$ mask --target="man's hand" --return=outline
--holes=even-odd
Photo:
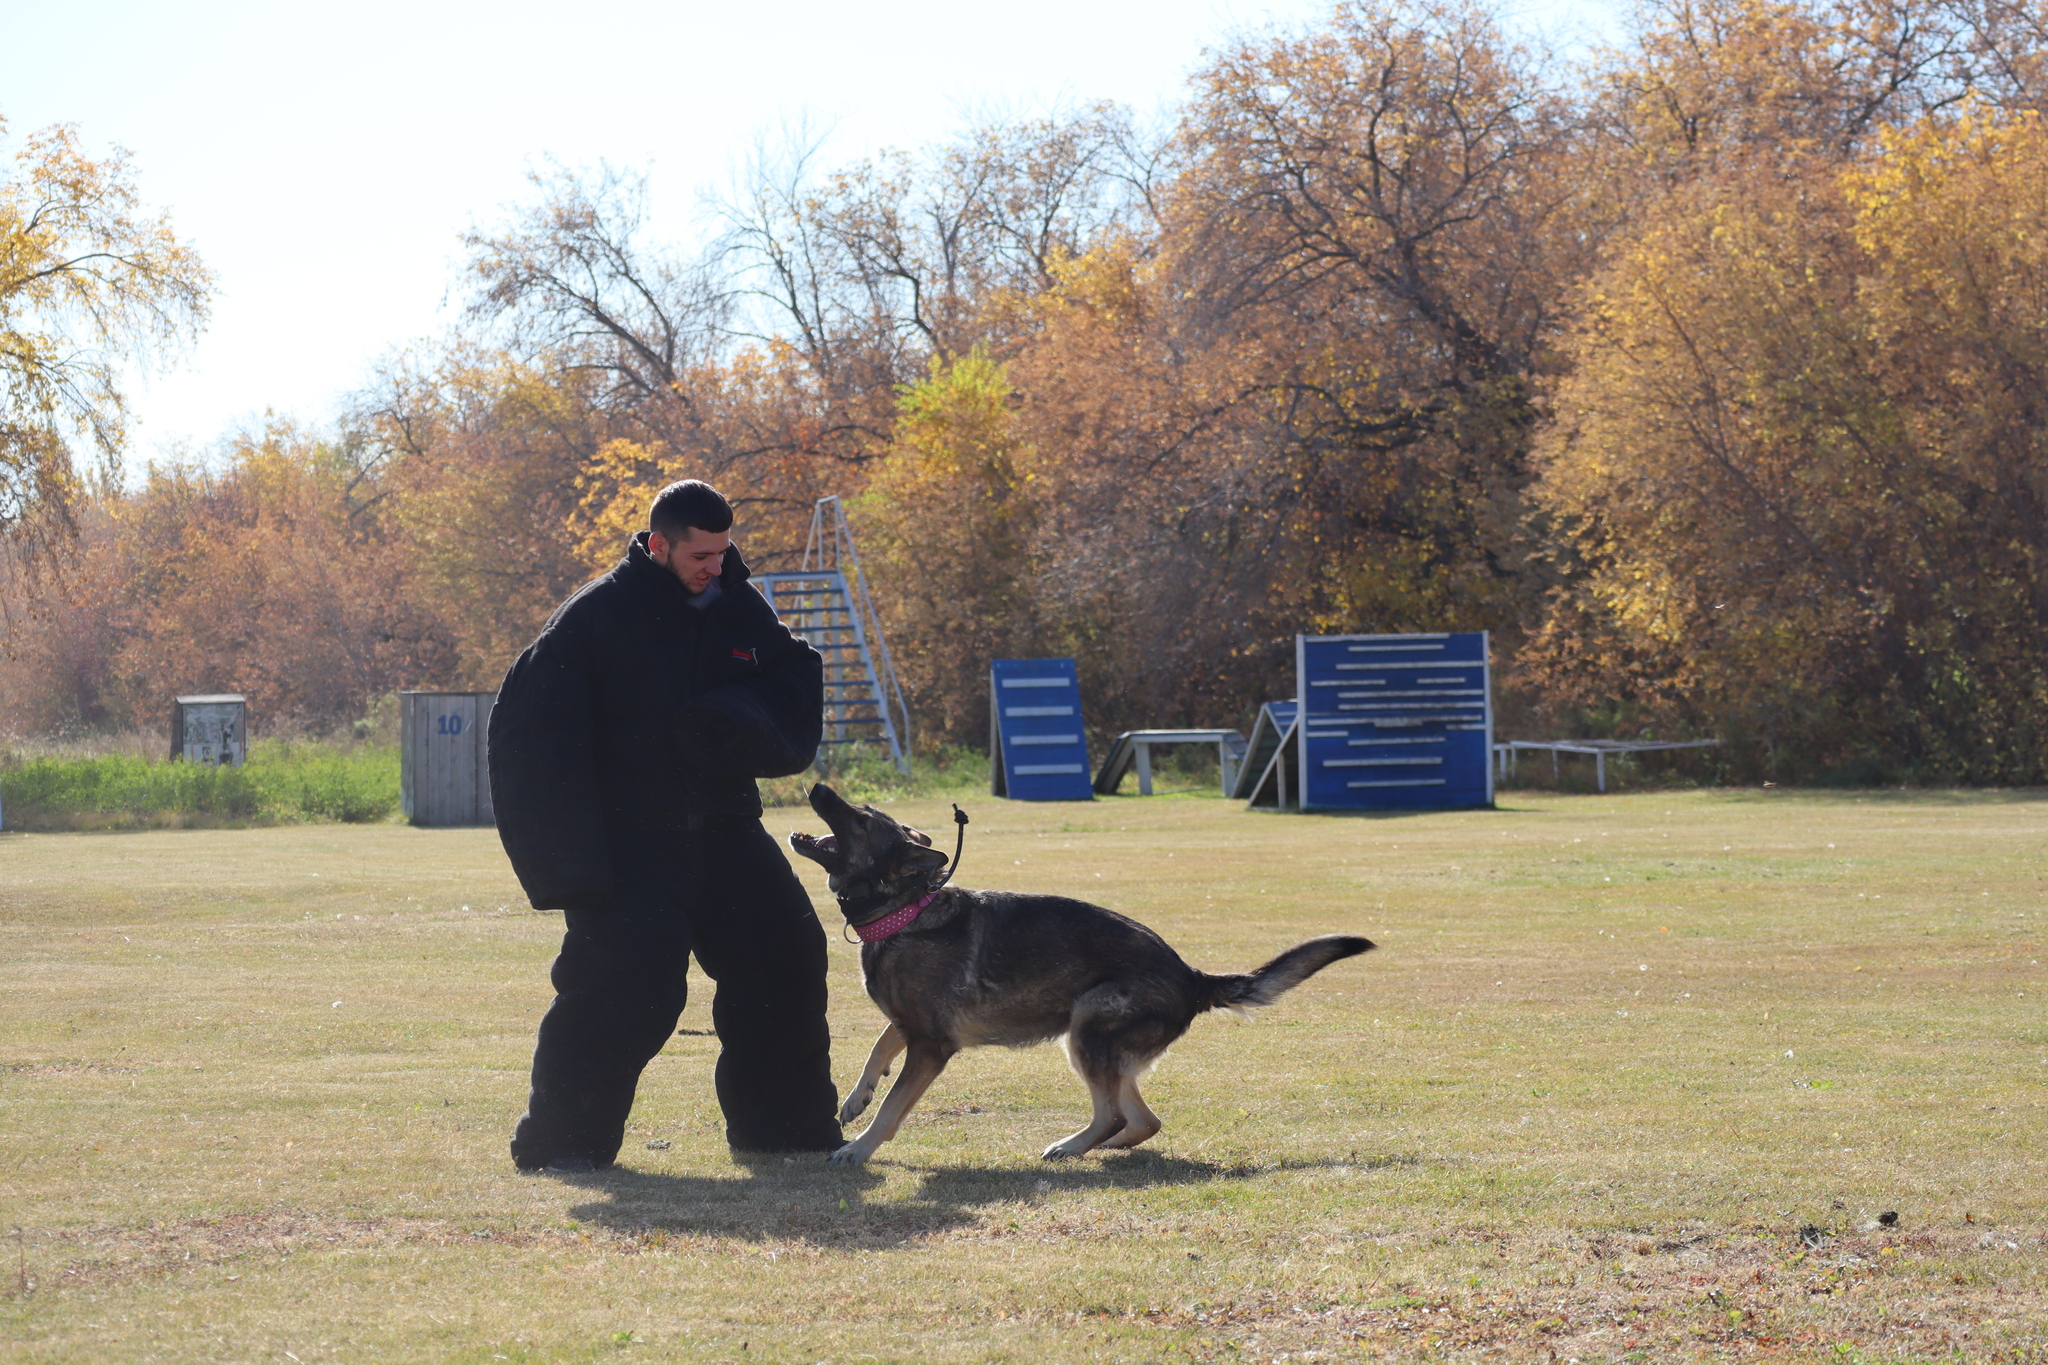
[[[680,707],[673,723],[687,762],[697,770],[721,776],[769,777],[799,773],[813,761],[816,751],[798,753],[776,724],[774,715],[752,686],[737,685],[719,689]]]

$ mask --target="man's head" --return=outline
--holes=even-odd
[[[653,559],[674,574],[691,594],[701,593],[720,573],[734,515],[729,503],[717,490],[700,480],[681,480],[667,486],[656,496],[649,513],[648,552]]]

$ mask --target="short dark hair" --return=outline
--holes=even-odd
[[[734,517],[730,504],[714,487],[700,480],[686,479],[671,483],[656,496],[649,513],[649,530],[671,540],[686,539],[693,529],[716,533],[730,530]]]

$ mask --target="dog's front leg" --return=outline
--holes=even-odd
[[[839,1115],[842,1124],[849,1123],[868,1107],[881,1078],[888,1074],[889,1065],[906,1049],[908,1039],[892,1021],[878,1038],[871,1051],[860,1079],[847,1096]]]
[[[848,1143],[830,1157],[832,1163],[862,1163],[882,1144],[894,1136],[906,1114],[947,1064],[955,1049],[927,1041],[912,1041],[907,1043],[907,1054],[901,1071],[869,1127],[856,1139]]]

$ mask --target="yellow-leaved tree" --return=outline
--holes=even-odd
[[[1014,395],[1004,367],[978,348],[966,355],[932,360],[926,376],[900,394],[893,444],[850,509],[876,591],[886,613],[885,626],[921,736],[959,744],[985,740],[988,660],[1034,652],[1042,646],[1036,579],[1057,569],[1057,558],[1036,540],[1042,511],[1034,495],[1033,452],[1015,433]]]
[[[1528,676],[1554,698],[1589,705],[1616,698],[1648,719],[1757,739],[1780,774],[2037,783],[2048,769],[2048,437],[2048,135],[2034,115],[1981,111],[1920,121],[1844,167],[1753,164],[1703,180],[1657,207],[1593,284],[1568,348],[1576,362],[1542,451],[1538,499],[1582,569],[1527,657]]]
[[[603,442],[607,426],[589,399],[596,382],[587,374],[564,374],[490,352],[462,350],[448,355],[429,373],[397,365],[365,400],[356,419],[385,453],[391,517],[409,547],[420,601],[438,615],[457,644],[460,663],[432,686],[495,687],[513,657],[530,642],[557,604],[592,574],[577,553],[578,480],[586,452]]]
[[[125,152],[94,161],[83,152],[75,128],[61,124],[27,136],[0,165],[0,539],[33,562],[72,528],[72,507],[81,489],[80,449],[111,476],[126,442],[125,366],[148,362],[193,338],[205,320],[213,279],[190,246],[179,241],[167,217],[142,208]]]

